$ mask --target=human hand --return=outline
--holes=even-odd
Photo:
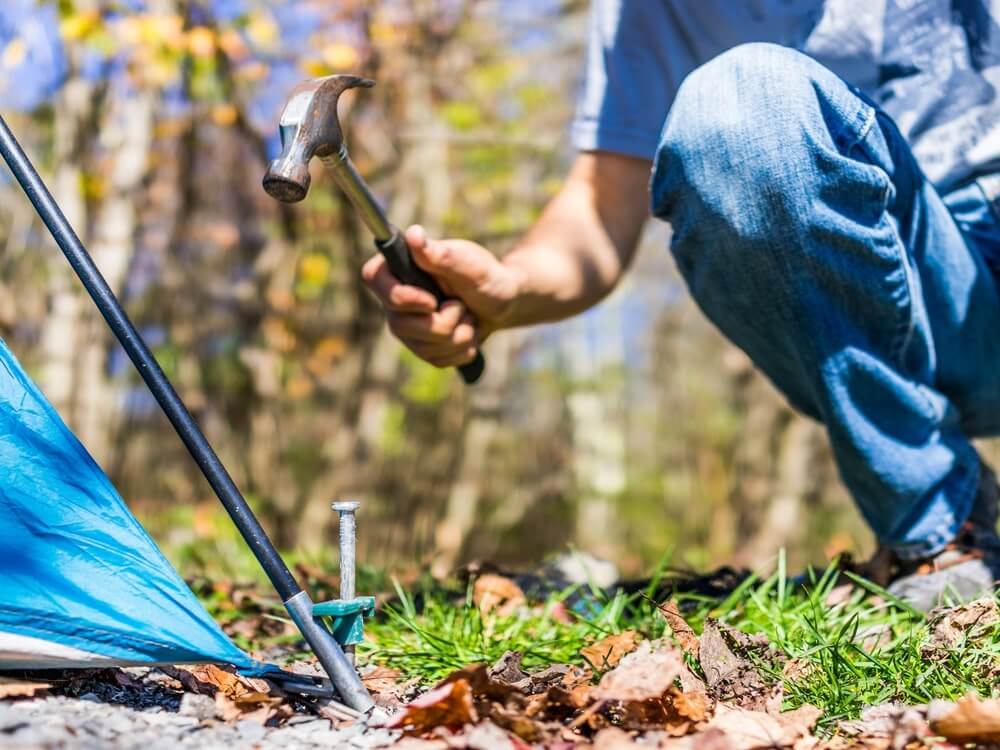
[[[432,276],[449,298],[439,306],[433,294],[418,287],[401,283],[390,271],[381,253],[370,259],[362,269],[362,277],[384,306],[390,330],[419,357],[439,367],[459,366],[472,361],[478,348],[492,332],[503,326],[503,319],[519,288],[518,276],[481,245],[465,240],[430,240],[421,226],[411,226],[404,234],[415,263]]]

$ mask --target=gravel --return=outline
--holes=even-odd
[[[191,693],[180,694],[157,685],[155,670],[127,670],[142,686],[123,687],[98,680],[67,690],[55,690],[66,694],[0,700],[0,748],[26,750],[36,748],[167,750],[182,748],[226,749],[251,748],[293,750],[300,748],[340,748],[360,750],[375,750],[389,746],[399,738],[399,732],[359,722],[334,726],[330,720],[306,712],[305,707],[278,726],[265,726],[249,718],[228,724],[217,719],[213,698]]]
[[[174,750],[178,748],[253,748],[290,750],[294,748],[355,748],[365,750],[387,747],[399,738],[398,732],[359,724],[335,729],[329,720],[310,716],[295,716],[281,727],[267,727],[251,720],[242,720],[232,724],[157,707],[138,710],[121,705],[99,702],[81,697],[51,696],[44,698],[0,702],[0,748],[69,748],[82,750],[113,748],[144,750]]]

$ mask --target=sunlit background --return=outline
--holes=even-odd
[[[6,0],[0,8],[0,102],[14,128],[223,459],[282,547],[305,559],[325,560],[335,544],[331,499],[361,498],[362,559],[371,566],[446,572],[473,558],[524,567],[571,545],[614,560],[630,575],[648,571],[666,556],[679,566],[760,565],[785,546],[795,566],[871,544],[839,483],[820,428],[791,412],[738,351],[722,341],[693,306],[672,267],[666,225],[651,226],[631,278],[600,309],[563,324],[495,336],[488,344],[489,371],[481,384],[468,389],[452,371],[437,371],[404,352],[385,330],[379,308],[359,282],[359,268],[372,251],[369,235],[316,163],[309,199],[292,207],[276,204],[259,188],[265,165],[276,149],[276,122],[288,90],[302,78],[352,71],[378,80],[377,88],[343,97],[341,111],[351,155],[400,225],[420,221],[433,235],[469,237],[502,254],[509,250],[557,188],[572,154],[566,134],[581,67],[588,3],[575,0],[341,0],[122,0],[118,2]],[[254,570],[221,509],[28,205],[6,177],[0,207],[0,333],[175,562],[187,572],[206,567],[245,576]]]

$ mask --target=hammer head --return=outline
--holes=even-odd
[[[276,199],[289,203],[301,201],[307,194],[310,185],[309,162],[313,156],[325,156],[339,152],[344,141],[338,119],[337,102],[342,92],[353,87],[372,87],[375,81],[351,75],[334,75],[306,81],[296,86],[291,93],[279,122],[279,131],[282,144],[282,153],[276,160],[272,161],[263,179],[263,186],[266,192]]]

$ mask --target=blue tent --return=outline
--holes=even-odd
[[[129,510],[106,476],[34,384],[6,346],[0,340],[0,669],[222,662],[255,672],[261,667],[222,633]]]

